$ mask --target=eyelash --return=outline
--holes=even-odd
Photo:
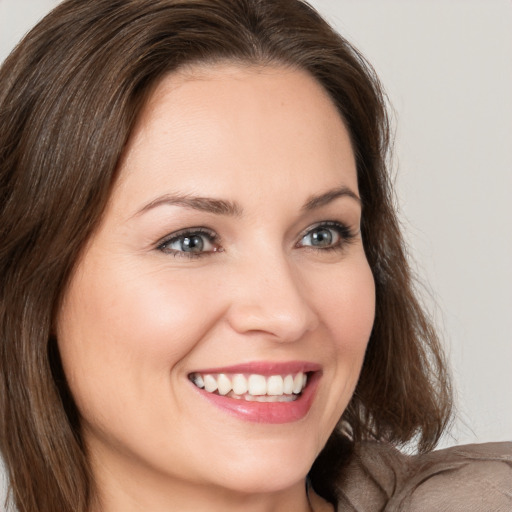
[[[204,228],[193,228],[177,232],[157,243],[156,249],[166,254],[171,254],[175,257],[183,257],[191,259],[195,259],[210,255],[216,252],[222,252],[222,248],[219,246],[220,238],[214,231]],[[310,227],[301,234],[299,240],[295,245],[295,247],[321,252],[334,251],[339,251],[344,249],[345,245],[351,242],[356,236],[347,225],[338,222],[330,221],[324,221]],[[304,238],[323,229],[331,231],[335,231],[339,238],[336,242],[331,245],[324,247],[317,247],[310,245],[300,245]],[[214,248],[213,250],[190,252],[168,248],[171,244],[189,239],[197,237],[205,238]]]
[[[219,243],[220,237],[214,232],[205,228],[194,228],[177,232],[159,242],[157,246],[158,250],[166,254],[171,254],[176,257],[183,257],[193,259],[202,257],[216,252],[220,252]],[[181,240],[190,239],[199,236],[207,239],[209,243],[215,247],[214,250],[197,252],[198,253],[181,251],[173,249],[169,249],[168,246]]]
[[[356,236],[347,225],[339,222],[331,221],[324,221],[310,227],[300,236],[300,242],[307,236],[315,232],[324,229],[335,231],[339,237],[339,240],[335,243],[326,247],[302,246],[297,241],[296,247],[303,247],[312,250],[321,252],[332,251],[339,251],[344,249],[346,245],[352,241]]]

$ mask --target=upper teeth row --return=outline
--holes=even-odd
[[[221,395],[226,395],[232,391],[237,395],[243,395],[248,393],[249,395],[258,396],[264,395],[277,396],[285,394],[300,394],[306,385],[307,379],[307,374],[300,372],[295,375],[290,374],[283,376],[279,375],[265,376],[257,374],[251,374],[247,376],[243,374],[236,374],[229,376],[223,373],[217,374],[207,374],[203,375],[196,373],[191,375],[192,382],[199,388],[203,388],[208,392],[213,392],[217,391]]]

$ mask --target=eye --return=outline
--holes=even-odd
[[[307,231],[302,237],[297,245],[300,247],[311,247],[317,249],[336,249],[341,247],[346,241],[350,240],[353,236],[348,227],[337,222],[326,222],[315,226]]]
[[[177,256],[194,257],[198,257],[205,254],[219,251],[220,249],[217,243],[217,235],[213,232],[203,229],[194,229],[175,233],[168,237],[158,244],[157,249],[165,253]]]

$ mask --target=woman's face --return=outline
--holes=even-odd
[[[65,373],[81,416],[83,436],[99,480],[105,488],[121,487],[129,494],[141,489],[166,489],[179,497],[180,490],[196,488],[251,493],[283,491],[301,483],[351,398],[359,374],[374,317],[374,283],[363,248],[360,232],[361,211],[354,159],[348,133],[328,95],[307,73],[278,67],[239,67],[228,64],[196,68],[166,77],[153,93],[130,140],[107,211],[75,270],[58,316],[57,337]]]

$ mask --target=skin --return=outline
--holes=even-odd
[[[347,131],[333,103],[318,83],[305,72],[284,68],[221,64],[191,68],[167,76],[155,89],[138,122],[120,166],[120,175],[103,219],[76,267],[57,319],[57,337],[65,374],[81,415],[82,429],[97,484],[98,511],[224,511],[331,510],[331,506],[315,495],[308,503],[303,479],[343,413],[356,385],[374,318],[374,284],[359,232],[361,214],[354,158]],[[282,362],[299,360],[319,363],[322,374],[311,410],[302,420],[281,424],[245,422],[204,400],[187,377],[194,370],[259,361]],[[178,251],[180,239],[163,248],[160,241],[182,229],[204,227],[219,237],[213,242],[203,238],[205,252],[192,255]],[[221,199],[237,205],[231,214],[198,210],[181,204],[153,203],[166,194]],[[326,220],[344,224],[353,237],[347,240],[331,227],[332,245],[319,248],[312,245],[312,229]],[[311,198],[342,186],[356,197],[344,194],[304,210]]]

